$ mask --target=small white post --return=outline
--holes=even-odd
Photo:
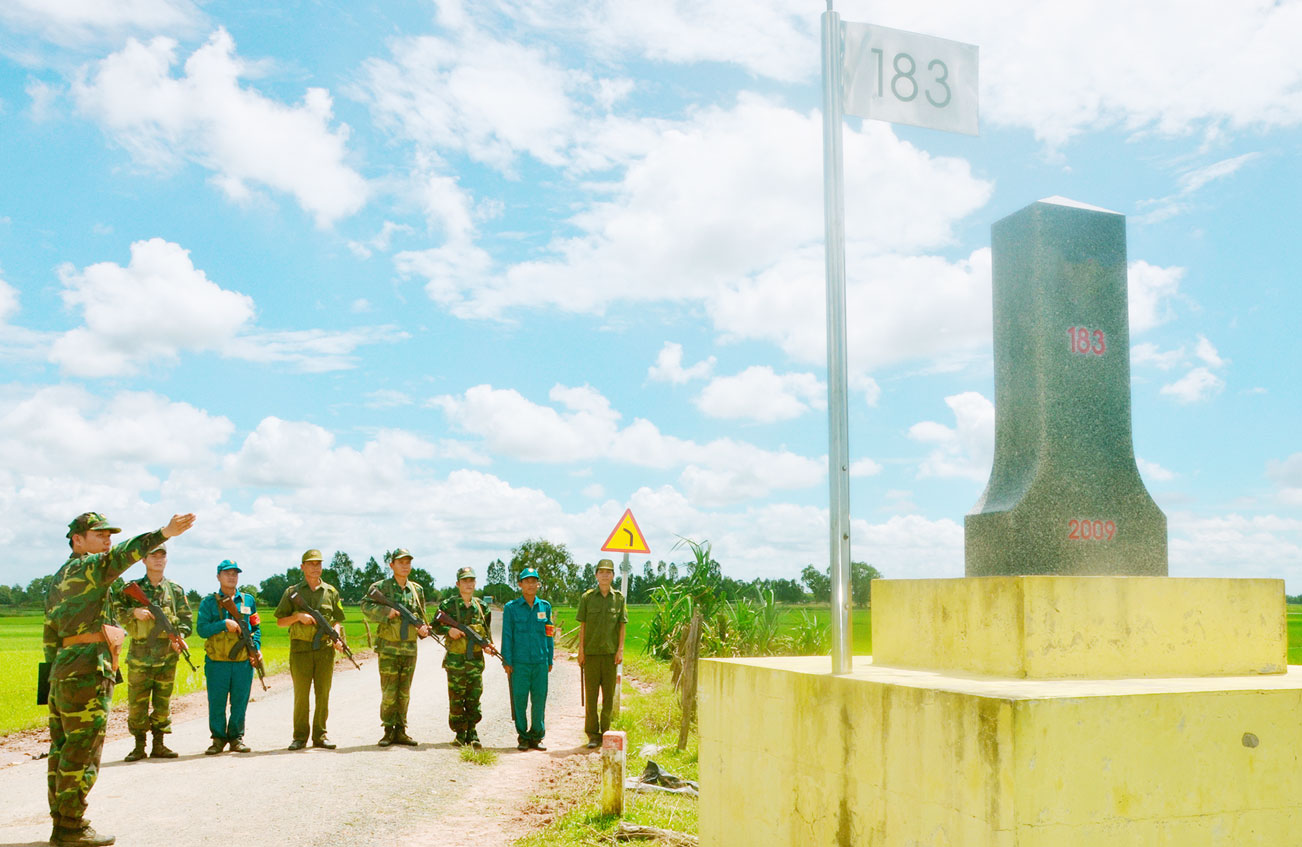
[[[626,752],[627,739],[625,731],[611,731],[604,732],[602,744],[602,774],[601,807],[602,814],[622,816],[624,808]]]

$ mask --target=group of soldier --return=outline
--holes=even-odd
[[[96,780],[113,686],[120,678],[119,655],[127,636],[128,727],[136,743],[125,760],[178,757],[164,742],[171,730],[170,703],[179,657],[190,661],[183,639],[194,631],[205,640],[204,661],[211,744],[204,753],[251,752],[244,742],[245,718],[255,671],[262,676],[261,622],[255,597],[238,589],[241,567],[230,559],[217,565],[218,590],[201,598],[196,626],[183,588],[165,577],[167,551],[164,542],[189,530],[196,516],[175,514],[165,527],[111,546],[111,535],[121,531],[100,514],[87,512],[69,523],[70,557],[58,571],[47,594],[44,642],[49,684],[50,736],[48,795],[53,824],[52,845],[110,845],[115,838],[96,833],[85,817],[87,795]],[[553,661],[555,628],[551,604],[537,595],[542,581],[533,567],[519,572],[520,597],[504,605],[500,650],[492,641],[490,609],[475,595],[476,577],[470,566],[457,571],[457,593],[445,599],[432,619],[427,613],[424,587],[409,578],[413,555],[400,547],[389,558],[392,575],[371,585],[360,607],[364,616],[378,625],[375,649],[379,662],[381,747],[418,744],[407,732],[407,717],[419,639],[434,637],[443,644],[453,744],[478,749],[485,653],[499,657],[506,671],[519,750],[544,750],[546,700]],[[349,652],[344,634],[344,611],[338,589],[322,580],[323,556],[312,548],[301,556],[302,581],[286,589],[274,612],[277,625],[288,629],[294,700],[292,749],[337,747],[327,736],[329,697],[337,651]],[[614,564],[604,558],[597,566],[598,587],[582,595],[577,615],[581,628],[577,658],[584,671],[587,747],[596,748],[610,725],[617,666],[621,665],[627,615],[623,596],[612,588]],[[146,574],[126,584],[120,575],[143,558]]]

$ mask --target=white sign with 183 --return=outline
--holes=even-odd
[[[978,47],[963,43],[869,24],[844,22],[842,26],[844,59],[843,111],[862,117],[972,135],[978,134]]]

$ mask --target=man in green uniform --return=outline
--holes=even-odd
[[[309,692],[315,693],[311,724],[312,746],[329,749],[337,747],[326,736],[329,696],[333,675],[335,655],[340,646],[318,637],[316,624],[312,615],[297,608],[291,599],[291,594],[297,592],[307,606],[320,612],[339,634],[343,635],[344,614],[338,589],[322,580],[323,556],[319,549],[309,549],[300,557],[304,580],[286,589],[274,613],[279,626],[288,627],[290,640],[290,670],[294,688],[293,739],[288,750],[300,750],[306,747],[309,729]]]
[[[148,608],[123,603],[117,610],[118,620],[130,638],[127,654],[128,680],[128,728],[135,740],[135,747],[124,759],[130,763],[145,758],[146,732],[152,730],[153,742],[150,758],[177,758],[177,754],[165,746],[164,735],[171,732],[170,704],[177,667],[179,654]],[[135,581],[148,599],[161,609],[182,637],[190,635],[193,630],[193,614],[182,587],[164,577],[168,555],[165,547],[160,546],[144,558],[146,575]]]
[[[53,826],[50,842],[57,845],[111,845],[116,839],[96,833],[85,818],[86,799],[97,778],[112,691],[118,668],[118,652],[125,634],[113,622],[108,594],[115,579],[146,554],[194,524],[194,514],[174,515],[165,527],[110,547],[111,534],[121,532],[97,512],[80,515],[69,524],[68,536],[72,554],[55,575],[46,595],[43,637],[45,661],[50,663],[48,797]]]
[[[430,626],[426,624],[418,628],[403,624],[398,610],[365,598],[361,602],[362,613],[369,619],[378,623],[376,649],[378,657],[381,692],[380,717],[384,730],[378,746],[385,747],[395,744],[414,746],[418,744],[406,732],[409,695],[416,663],[418,639],[430,635]],[[409,551],[400,547],[392,552],[389,563],[393,576],[372,583],[367,593],[379,592],[391,601],[403,605],[422,621],[427,621],[423,586],[409,579],[413,558]]]
[[[622,663],[627,616],[625,599],[620,591],[613,589],[614,565],[611,559],[601,559],[595,568],[598,587],[583,593],[575,617],[581,623],[577,660],[584,672],[585,704],[585,728],[589,750],[602,744],[602,736],[610,727],[618,666]],[[597,692],[601,692],[601,710],[598,718],[597,705]]]
[[[446,638],[447,651],[443,665],[447,672],[449,696],[449,727],[455,731],[455,745],[470,745],[477,749],[482,747],[476,728],[482,716],[480,706],[483,690],[484,655],[481,648],[471,645],[457,628],[436,624],[433,630]],[[467,566],[459,569],[457,575],[458,594],[443,601],[440,610],[491,642],[491,612],[474,594],[476,579],[473,568]]]

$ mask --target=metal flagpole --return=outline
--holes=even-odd
[[[823,86],[827,329],[828,363],[830,562],[831,594],[832,654],[833,674],[845,674],[851,671],[852,657],[849,608],[850,598],[850,555],[848,431],[844,217],[842,143],[842,34],[839,14],[832,9],[832,0],[828,0],[828,9],[822,16],[822,72]]]

